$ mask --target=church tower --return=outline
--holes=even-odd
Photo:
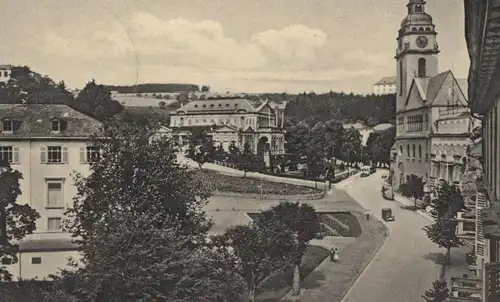
[[[437,34],[433,20],[431,16],[425,12],[425,6],[426,2],[423,0],[410,0],[407,5],[408,11],[408,15],[402,20],[397,39],[397,47],[395,59],[397,60],[397,77],[396,90],[397,100],[396,107],[397,111],[404,109],[405,104],[413,78],[416,77],[423,78],[436,76],[438,73],[438,56],[439,50],[436,38]]]

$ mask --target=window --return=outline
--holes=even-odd
[[[425,28],[421,27],[420,26],[419,31],[424,31],[424,29]]]
[[[417,28],[416,27],[412,27],[412,31],[417,31]]]
[[[83,155],[83,162],[87,162],[87,163],[100,161],[99,160],[100,158],[100,151],[98,147],[94,146],[86,146],[84,150],[84,154],[80,154]]]
[[[13,148],[10,146],[0,146],[0,160],[5,160],[11,163],[13,160]]]
[[[47,163],[63,163],[67,162],[67,149],[65,146],[64,148],[60,146],[50,146],[48,147],[47,148]]]
[[[426,59],[424,58],[419,58],[418,63],[418,77],[426,77]]]
[[[63,193],[63,181],[61,180],[49,180],[51,181],[47,181],[47,208],[64,208]]]
[[[196,104],[193,106],[196,108],[198,108],[198,105]]]
[[[413,156],[414,159],[416,156],[416,147],[414,143],[412,146]]]
[[[430,27],[426,27],[425,31],[431,31]]]
[[[214,107],[214,104],[210,104],[210,107]]]
[[[219,107],[221,107],[223,105],[219,103],[218,106]]]
[[[58,218],[48,218],[48,222],[47,229],[50,231],[62,231],[62,220],[59,216]]]
[[[423,116],[421,113],[420,115],[416,115],[410,116],[407,117],[408,121],[408,129],[406,129],[410,132],[415,132],[422,131],[423,129]]]
[[[13,132],[14,124],[13,126],[13,121],[11,120],[4,120],[3,123],[3,129],[2,127],[3,132]]]
[[[230,105],[231,104],[226,104],[226,107],[229,107]]]
[[[42,262],[42,258],[40,257],[32,257],[31,260],[31,264],[41,264]]]
[[[416,6],[415,7],[415,12],[420,13],[418,12],[423,12],[423,10],[422,6],[418,5]]]
[[[205,108],[206,108],[206,104],[203,104],[202,107]]]
[[[407,145],[407,157],[410,157],[410,147],[411,146]]]
[[[182,116],[180,119],[180,126],[184,126],[184,119]]]
[[[422,146],[420,145],[418,146],[419,158],[422,159]]]
[[[400,145],[400,152],[399,152],[402,157],[403,154],[403,147],[404,146]]]
[[[55,119],[51,121],[51,131],[54,132],[60,132],[61,130],[61,124],[60,120]]]

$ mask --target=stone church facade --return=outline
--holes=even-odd
[[[408,13],[401,23],[397,39],[397,47],[395,59],[397,63],[396,96],[396,108],[397,122],[396,139],[391,151],[391,170],[393,185],[395,189],[408,180],[412,174],[422,178],[423,182],[433,186],[437,180],[443,179],[450,183],[459,182],[464,165],[467,147],[470,143],[469,135],[475,124],[468,108],[467,95],[467,85],[462,81],[458,81],[450,70],[439,72],[438,63],[439,47],[437,41],[437,34],[433,19],[425,10],[425,0],[410,0],[407,5]]]

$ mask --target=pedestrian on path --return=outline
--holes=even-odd
[[[335,249],[332,247],[329,252],[330,256],[330,260],[333,262],[334,262],[335,254]]]
[[[365,212],[366,220],[369,220],[370,218],[370,213],[367,209]]]
[[[339,263],[339,255],[338,250],[339,249],[335,248],[333,258],[334,263]]]

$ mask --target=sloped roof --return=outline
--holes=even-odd
[[[173,112],[178,112],[183,111],[187,113],[220,112],[228,113],[229,112],[236,112],[239,110],[244,110],[248,112],[255,112],[256,110],[255,106],[248,100],[243,98],[220,98],[222,99],[217,99],[197,100],[190,102]]]
[[[429,79],[429,80],[426,93],[426,99],[432,102],[436,97],[443,85],[447,77],[451,72],[450,70],[443,72]]]
[[[375,85],[385,85],[396,84],[396,77],[394,76],[390,77],[384,77],[374,84]]]
[[[413,82],[417,89],[423,101],[427,103],[432,104],[438,95],[444,85],[445,85],[448,81],[450,85],[455,80],[458,84],[458,88],[462,91],[466,100],[467,94],[467,89],[468,85],[466,79],[456,79],[451,71],[448,70],[433,77],[427,78],[414,78]]]
[[[94,134],[98,133],[101,129],[102,123],[95,119],[64,104],[0,104],[0,120],[5,119],[10,119],[20,122],[19,127],[12,133],[0,133],[0,138],[17,137],[89,137]],[[51,120],[55,118],[62,119],[66,125],[65,129],[58,133],[51,132]]]

